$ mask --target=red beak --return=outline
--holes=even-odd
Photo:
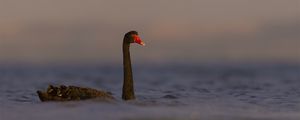
[[[145,44],[138,35],[133,35],[134,42],[143,46],[145,46]]]

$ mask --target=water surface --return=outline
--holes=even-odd
[[[41,66],[19,65],[1,65],[0,72],[0,120],[32,120],[36,119],[51,120],[80,120],[84,119],[95,120],[103,119],[108,120],[113,120],[117,119],[126,120],[147,120],[151,119],[166,120],[197,120],[201,119],[212,120],[230,120],[234,119],[245,120],[300,120],[300,64],[243,64],[177,65],[153,65],[151,66],[139,65],[134,66],[134,77],[137,100],[133,101],[125,102],[120,99],[122,83],[122,68],[118,65],[89,65]],[[45,90],[49,84],[57,85],[61,84],[82,86],[111,91],[117,100],[111,103],[103,103],[96,100],[92,100],[76,102],[53,102],[43,103],[39,101],[36,90]]]

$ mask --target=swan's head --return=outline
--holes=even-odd
[[[127,39],[123,39],[128,41],[125,42],[131,43],[135,43],[139,44],[143,46],[145,46],[145,44],[138,35],[138,32],[134,31],[131,31],[127,33],[126,32],[125,37]]]

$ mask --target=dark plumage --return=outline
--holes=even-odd
[[[62,85],[58,87],[57,87],[50,85],[49,86],[46,92],[37,91],[39,97],[41,101],[65,101],[80,100],[84,100],[88,99],[97,98],[105,100],[110,100],[115,98],[111,95],[111,93],[90,88],[79,87],[73,86],[66,86]]]
[[[112,100],[115,98],[108,92],[102,91],[90,88],[79,87],[73,86],[66,86],[62,85],[58,87],[55,87],[51,85],[50,84],[46,92],[38,91],[37,92],[39,97],[41,101],[66,101],[83,100],[97,98],[104,100]],[[135,31],[131,31],[127,33],[126,33],[123,40],[123,61],[124,77],[122,93],[122,99],[125,100],[131,100],[135,99],[134,88],[133,80],[132,71],[129,48],[131,43],[136,43],[140,44],[144,46],[145,45],[143,41],[138,37],[138,33]]]

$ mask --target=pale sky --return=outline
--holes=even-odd
[[[92,63],[121,62],[121,46],[124,33],[131,30],[137,30],[147,46],[143,47],[135,45],[131,48],[133,60],[140,63],[147,62],[161,63],[184,62],[263,62],[300,62],[300,0],[183,0],[128,0],[124,1],[118,0],[27,0],[0,0],[0,63],[16,63],[20,62],[39,63],[63,63],[67,62]]]

